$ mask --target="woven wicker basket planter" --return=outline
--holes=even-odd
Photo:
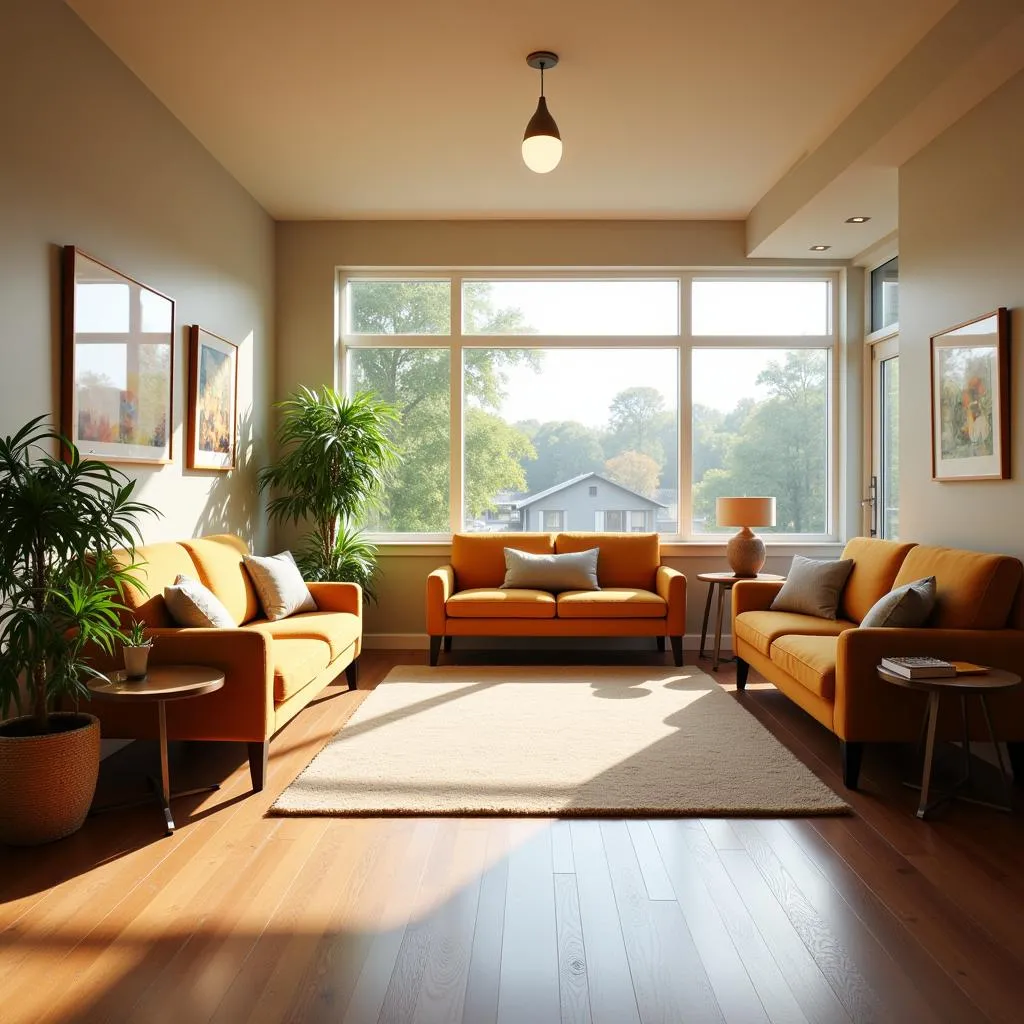
[[[100,758],[100,723],[95,716],[79,713],[58,713],[51,715],[52,725],[58,730],[44,735],[19,735],[31,718],[14,719],[0,726],[0,843],[15,845],[34,845],[48,842],[70,835],[81,827],[89,810],[96,787]]]

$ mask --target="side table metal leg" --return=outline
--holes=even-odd
[[[719,583],[719,593],[717,607],[714,654],[713,659],[713,670],[717,671],[719,667],[723,616],[725,595],[730,590],[724,585]]]
[[[963,730],[964,771],[963,784],[971,783],[972,775],[968,703],[966,693],[962,693],[960,698],[961,700],[961,711]]]
[[[704,610],[699,653],[698,657],[702,658],[705,657],[705,646],[710,613],[715,585],[713,582],[708,582],[708,592]]]
[[[1001,746],[996,738],[986,698],[983,692],[978,693],[990,739],[995,749],[1003,792],[1006,803],[1005,810],[1012,811],[1013,807],[1013,795],[1009,780],[1006,766],[1003,759]]]
[[[174,833],[175,826],[170,807],[170,793],[167,732],[166,717],[166,701],[158,701],[159,738],[161,769],[161,801],[164,813],[168,834]]]
[[[929,802],[928,798],[933,764],[936,728],[938,716],[940,695],[935,690],[928,694],[926,739],[920,799],[916,816],[920,819],[924,819],[929,808]]]

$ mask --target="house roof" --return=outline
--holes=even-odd
[[[520,509],[536,502],[551,495],[573,487],[585,480],[592,478],[599,480],[626,493],[634,496],[652,507],[661,508],[667,508],[664,504],[609,479],[592,471],[577,476],[561,483],[548,488],[514,503]]]

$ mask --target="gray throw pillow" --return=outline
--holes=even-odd
[[[595,548],[579,552],[560,554],[533,554],[512,548],[504,547],[506,573],[502,588],[537,589],[554,593],[572,590],[598,590],[597,566],[599,549]]]
[[[282,619],[296,613],[317,610],[317,606],[289,550],[275,556],[263,556],[243,555],[243,562],[250,576],[267,619],[274,621]]]
[[[813,560],[798,555],[793,558],[787,580],[771,604],[771,610],[793,612],[834,620],[843,588],[854,564],[853,559],[829,560]]]
[[[184,627],[213,628],[235,628],[237,625],[224,605],[216,595],[200,582],[179,573],[173,586],[164,587],[164,600],[171,617],[177,625]]]
[[[861,623],[861,627],[885,627],[914,628],[924,626],[936,603],[936,578],[932,576],[914,581],[889,592],[879,599],[865,615]]]

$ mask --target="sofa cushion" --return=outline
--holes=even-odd
[[[330,649],[330,660],[334,660],[355,643],[361,635],[360,619],[354,614],[342,612],[311,612],[274,621],[259,619],[246,624],[243,629],[258,630],[276,639],[315,639],[326,642]]]
[[[324,640],[304,639],[275,639],[272,646],[274,677],[274,703],[282,703],[309,684],[320,673],[327,667],[330,661],[330,647]]]
[[[860,622],[877,601],[892,590],[893,584],[904,560],[914,544],[862,537],[856,537],[847,542],[840,558],[853,560],[854,564],[843,590],[838,612],[839,617]]]
[[[660,561],[660,539],[657,533],[603,533],[582,532],[578,533],[560,533],[555,536],[555,552],[560,553],[577,552],[597,547],[599,551],[598,562],[598,579],[600,587],[625,588],[654,591],[656,574]]]
[[[936,577],[937,603],[928,625],[948,629],[996,629],[1004,627],[1010,621],[1016,595],[1021,583],[1022,567],[1018,559],[1007,556],[947,548],[920,545],[909,552],[895,580],[896,587],[932,574]]]
[[[556,607],[554,596],[547,592],[529,589],[502,589],[496,588],[477,588],[456,592],[446,602],[447,616],[458,618],[554,618]]]
[[[176,579],[174,585],[164,588],[164,598],[167,609],[176,624],[183,627],[216,628],[234,628],[237,624],[217,596],[200,582],[185,575],[179,575]]]
[[[772,610],[813,615],[829,619],[836,619],[841,592],[853,566],[852,560],[816,560],[794,555],[787,579],[771,604]]]
[[[735,636],[748,643],[763,655],[769,655],[772,645],[777,638],[789,634],[796,634],[812,636],[837,636],[845,630],[855,628],[857,624],[849,620],[825,619],[819,617],[793,613],[770,611],[747,611],[736,616],[733,625]]]
[[[911,582],[895,589],[880,598],[861,620],[861,627],[918,628],[925,625],[934,608],[936,600],[936,578],[932,576],[924,579]]]
[[[148,593],[133,586],[127,586],[123,600],[133,616],[150,628],[171,627],[177,625],[167,608],[163,594],[166,587],[173,586],[178,576],[182,575],[195,578],[198,574],[197,567],[188,551],[180,544],[173,542],[144,545],[136,548],[134,554],[135,576]],[[112,553],[118,564],[123,566],[133,564],[133,558],[125,550],[118,550]]]
[[[554,539],[551,533],[487,534],[480,533],[468,534],[455,533],[452,538],[451,563],[455,576],[456,591],[500,587],[504,580],[506,569],[504,548],[509,547],[537,554],[549,554],[554,552]]]
[[[821,698],[830,701],[834,699],[838,636],[817,636],[785,635],[776,639],[771,648],[771,661],[800,684]]]
[[[256,618],[260,613],[260,606],[251,580],[243,565],[243,556],[248,554],[248,547],[240,537],[227,534],[182,541],[180,545],[188,551],[196,565],[201,582],[217,595],[237,624],[242,624]]]
[[[502,587],[508,589],[537,589],[554,593],[573,590],[598,590],[597,567],[599,549],[593,548],[580,552],[557,554],[534,554],[506,547],[504,551],[506,562],[506,572]]]
[[[567,591],[557,596],[557,617],[562,618],[659,618],[667,616],[667,603],[658,595],[649,591],[630,588],[606,588],[596,591]]]
[[[294,614],[317,610],[317,606],[303,578],[292,553],[287,550],[272,556],[243,555],[244,567],[250,575],[266,618],[277,621]]]

